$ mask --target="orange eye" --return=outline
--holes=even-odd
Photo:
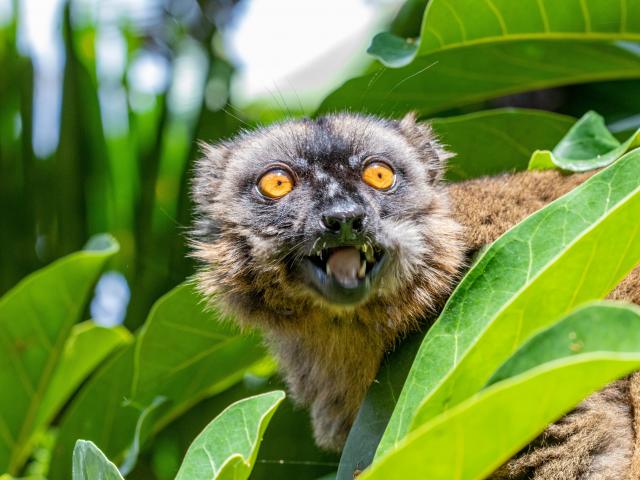
[[[389,190],[395,183],[395,174],[391,167],[385,163],[381,162],[371,162],[364,169],[362,177],[365,183],[366,183],[370,186],[379,190]]]
[[[274,168],[269,170],[261,176],[258,182],[258,189],[262,195],[273,199],[277,199],[282,197],[289,193],[293,189],[294,183],[292,176],[289,172],[282,168]]]

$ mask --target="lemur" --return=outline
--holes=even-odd
[[[444,180],[447,159],[452,156],[439,142],[429,125],[417,122],[413,113],[398,121],[345,113],[310,119],[291,120],[239,134],[235,139],[204,147],[204,154],[197,164],[193,192],[198,217],[193,234],[194,255],[202,262],[196,281],[202,294],[243,326],[259,329],[276,357],[293,399],[310,408],[316,442],[323,448],[341,449],[366,392],[374,379],[383,356],[410,332],[429,328],[467,267],[473,254],[521,220],[586,180],[591,174],[564,175],[557,171],[511,173],[451,184]],[[629,378],[615,383],[586,400],[578,409],[547,430],[533,447],[496,472],[496,478],[575,479],[623,479],[629,470],[635,438]],[[611,296],[640,304],[640,270],[634,270]]]

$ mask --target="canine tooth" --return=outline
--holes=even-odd
[[[328,263],[326,265],[326,273],[329,277],[330,276],[332,272],[331,273],[331,269]]]
[[[363,260],[361,264],[360,268],[358,272],[358,277],[363,279],[366,273],[366,260]]]
[[[374,253],[373,248],[369,248],[366,253],[365,255],[368,262],[374,262]]]

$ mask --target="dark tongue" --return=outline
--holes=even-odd
[[[345,247],[333,250],[327,261],[327,265],[330,270],[332,276],[345,288],[355,288],[358,284],[358,271],[360,267],[360,254],[359,250],[353,247]]]

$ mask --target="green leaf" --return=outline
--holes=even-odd
[[[497,44],[482,44],[464,48],[441,51],[418,57],[408,66],[397,69],[382,69],[347,81],[324,99],[318,111],[324,113],[344,109],[393,116],[397,116],[409,110],[415,110],[425,115],[479,102],[504,95],[564,85],[615,79],[640,78],[640,55],[627,45],[594,42],[586,43],[551,40],[533,42],[520,41]]]
[[[640,0],[631,0],[612,5],[609,0],[554,2],[539,0],[463,0],[455,2],[448,0],[431,0],[423,16],[419,46],[415,48],[414,44],[390,34],[381,34],[375,37],[369,50],[387,67],[401,67],[389,69],[384,68],[347,82],[328,96],[321,105],[320,112],[348,109],[395,116],[407,110],[415,110],[428,114],[505,95],[555,86],[611,79],[640,78],[638,53],[631,42],[640,40]]]
[[[188,451],[175,480],[188,480],[200,478],[244,480],[251,472],[265,430],[273,414],[285,395],[283,391],[275,391],[242,400],[231,405],[212,421],[194,441]]]
[[[565,136],[551,152],[547,150],[538,150],[532,155],[529,165],[529,170],[541,170],[553,168],[558,168],[569,171],[578,172],[591,170],[607,166],[629,151],[640,146],[640,128],[622,144],[609,132],[602,117],[594,112],[590,111],[583,116],[569,131]]]
[[[140,453],[141,445],[143,441],[143,432],[147,432],[143,429],[149,428],[147,426],[154,418],[153,414],[167,401],[166,397],[161,396],[157,396],[148,406],[143,409],[136,423],[133,439],[129,448],[126,456],[119,469],[123,475],[127,475],[132,471],[136,464]]]
[[[391,33],[405,37],[419,37],[422,20],[427,3],[425,0],[408,0],[404,2],[389,26],[389,30]]]
[[[79,392],[65,411],[58,428],[58,433],[53,451],[48,478],[52,480],[66,480],[71,467],[72,452],[76,441],[79,438],[90,440],[101,446],[102,450],[112,459],[121,458],[133,439],[140,410],[129,402],[133,367],[134,344],[130,344],[112,357],[103,367],[94,374]]]
[[[146,405],[158,395],[164,396],[172,402],[173,416],[196,403],[205,396],[217,393],[240,380],[248,368],[267,355],[259,336],[253,334],[242,334],[230,321],[211,309],[207,310],[193,284],[184,284],[174,289],[157,301],[147,319],[136,344],[134,374],[132,393],[133,399],[140,404]]]
[[[437,322],[428,332],[421,346],[391,420],[378,449],[377,457],[386,452],[403,437],[410,428],[414,428],[467,398],[481,388],[498,366],[502,363],[534,332],[549,325],[580,303],[604,297],[640,260],[640,225],[637,221],[640,215],[640,150],[630,153],[571,192],[528,218],[505,234],[490,247],[467,274],[449,300]]]
[[[556,164],[554,160],[552,152],[548,150],[536,150],[531,156],[528,168],[530,170],[548,170],[557,168]]]
[[[468,48],[479,45],[519,41],[555,40],[592,41],[640,41],[640,2],[634,0],[613,4],[607,0],[591,0],[587,2],[548,2],[537,0],[523,0],[516,3],[510,0],[464,0],[453,2],[449,0],[430,0],[422,18],[421,38],[408,49],[404,39],[386,33],[377,35],[373,40],[368,52],[389,67],[403,67],[418,56],[455,48]]]
[[[583,41],[613,41],[617,40],[640,41],[640,1],[632,0],[614,3],[608,0],[568,1],[520,0],[516,3],[510,0],[463,0],[453,2],[449,0],[431,0],[423,17],[422,34],[419,50],[419,55],[436,51],[488,43],[500,43],[526,39],[530,40],[545,39]]]
[[[560,417],[592,392],[612,381],[640,367],[640,308],[613,304],[602,304],[585,307],[573,313],[554,327],[535,338],[515,355],[515,364],[503,371],[516,376],[491,386],[421,426],[410,434],[359,478],[366,480],[378,479],[411,478],[478,480],[487,476],[538,435],[547,425]],[[585,349],[578,353],[573,350],[574,341],[583,341]]]
[[[106,328],[87,321],[74,326],[64,348],[64,352],[57,365],[49,386],[42,400],[35,423],[36,427],[45,426],[67,401],[75,390],[87,377],[99,365],[116,349],[132,341],[132,337],[128,330],[122,327]]]
[[[80,320],[85,304],[94,284],[108,259],[119,249],[115,241],[111,240],[100,250],[84,251],[70,255],[27,277],[0,299],[0,389],[3,393],[0,397],[0,471],[17,472],[30,452],[31,443],[41,415],[50,416],[52,407],[60,406],[60,398],[47,398],[47,391],[55,377],[57,364],[63,356],[66,341],[74,324]],[[47,400],[44,413],[39,412],[45,399]]]
[[[405,39],[387,32],[376,34],[372,40],[371,45],[367,48],[367,53],[379,59],[385,65],[391,67],[400,67],[409,63],[414,58],[418,45],[413,41]]]
[[[308,412],[294,405],[290,399],[285,398],[278,408],[278,414],[274,416],[265,433],[262,444],[251,475],[251,480],[270,480],[276,478],[294,478],[306,479],[315,478],[331,470],[335,470],[339,457],[332,453],[320,450],[314,442]],[[284,389],[285,385],[277,376],[271,376],[272,370],[261,372],[256,377],[256,368],[252,368],[252,373],[245,375],[244,379],[233,387],[200,402],[183,415],[176,419],[157,436],[150,445],[150,452],[146,452],[141,459],[141,469],[146,467],[142,462],[147,461],[157,479],[173,479],[178,471],[182,457],[197,434],[203,430],[211,419],[218,415],[233,402],[255,395],[279,389]]]
[[[73,453],[73,459],[72,480],[124,480],[117,468],[102,452],[93,442],[84,440],[77,440]]]
[[[457,155],[448,161],[447,178],[455,181],[512,171],[526,170],[532,152],[539,148],[549,148],[556,145],[575,121],[575,119],[562,115],[536,110],[505,108],[445,118],[437,118],[430,121],[441,142]]]
[[[139,443],[144,443],[147,437],[158,431],[204,397],[222,391],[240,380],[249,368],[265,358],[266,354],[257,336],[243,335],[229,323],[223,322],[215,311],[206,311],[201,298],[189,283],[174,289],[158,300],[133,344],[118,355],[93,376],[75,398],[61,421],[57,442],[53,456],[50,478],[54,480],[65,478],[74,442],[79,437],[97,442],[111,459],[120,461],[136,437],[136,426],[141,414],[159,397],[165,397],[167,402],[152,412],[140,434]],[[103,413],[99,416],[95,415],[96,410]]]
[[[577,309],[555,325],[535,335],[528,341],[495,372],[489,380],[488,386],[523,373],[544,363],[581,354],[603,352],[631,352],[640,351],[640,308],[634,305],[627,305],[611,302],[596,302]]]
[[[295,404],[291,399],[286,398],[279,407],[278,413],[272,420],[264,436],[262,445],[254,468],[251,474],[251,480],[270,480],[276,478],[297,478],[301,479],[314,478],[337,468],[340,457],[335,453],[322,450],[316,445],[313,435],[308,411]],[[265,386],[270,389],[287,387],[283,381],[275,377],[268,381]],[[284,460],[274,462],[273,459]]]

